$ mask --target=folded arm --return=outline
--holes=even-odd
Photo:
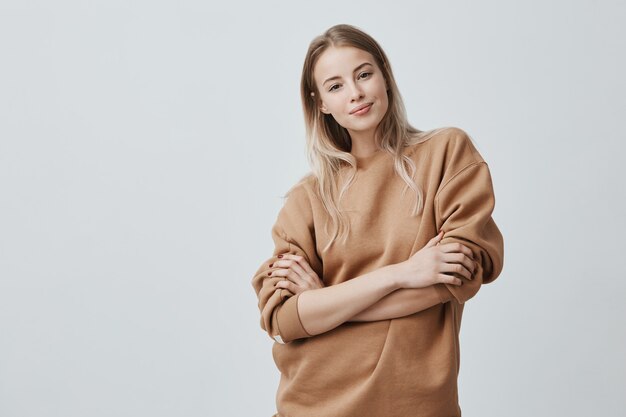
[[[371,309],[372,305],[381,304],[375,310],[377,316],[384,312],[386,314],[395,309],[391,306],[395,301],[390,299],[391,295],[401,291],[394,278],[397,265],[388,265],[338,284],[322,288],[301,292],[297,304],[297,308],[302,325],[309,335],[317,335],[330,330],[348,321],[353,321],[355,315],[362,314],[366,317],[371,317],[373,313],[361,313],[367,309]],[[439,296],[434,289],[427,302],[436,301],[433,305],[440,302]],[[387,301],[381,303],[382,299],[388,299]]]
[[[436,284],[427,287],[419,288],[404,288],[398,289],[387,295],[369,307],[363,310],[347,321],[357,322],[375,321],[392,319],[402,317],[420,312],[441,303],[445,303],[453,299],[452,294],[443,288],[436,288],[444,286],[444,284]]]
[[[455,173],[437,194],[435,202],[436,222],[437,227],[445,232],[440,244],[459,242],[470,248],[478,262],[472,280],[465,282],[463,286],[442,283],[419,289],[399,289],[386,296],[368,308],[355,315],[348,321],[372,321],[390,319],[413,314],[431,307],[437,304],[452,301],[463,304],[477,293],[481,285],[491,282],[498,277],[503,267],[504,248],[503,237],[492,217],[495,204],[495,195],[488,165],[482,160],[469,164]]]
[[[492,216],[495,205],[495,197],[489,168],[486,162],[479,161],[470,164],[455,174],[453,178],[445,184],[435,197],[436,226],[445,232],[440,244],[458,242],[470,248],[477,263],[477,267],[473,274],[473,279],[460,286],[444,284],[436,288],[443,298],[452,296],[455,301],[462,304],[472,298],[479,290],[482,285],[494,281],[503,269],[504,249],[503,237]]]
[[[305,338],[326,332],[348,321],[386,296],[398,289],[395,277],[395,265],[389,265],[353,278],[339,284],[297,293],[275,286],[283,278],[279,276],[272,276],[279,254],[289,253],[303,257],[318,276],[322,276],[322,262],[317,253],[310,197],[306,187],[297,187],[291,192],[272,229],[272,237],[275,243],[274,254],[262,264],[253,277],[252,283],[258,298],[258,304],[261,314],[261,328],[278,343],[288,343],[296,339]],[[391,299],[388,299],[382,306],[387,305]]]

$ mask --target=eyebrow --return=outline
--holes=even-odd
[[[361,68],[367,65],[373,66],[369,62],[365,62],[357,66],[353,71],[353,73],[357,71]],[[325,85],[327,82],[332,80],[342,78],[339,76],[334,76],[325,80],[322,85]]]

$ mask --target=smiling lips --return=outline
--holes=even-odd
[[[354,114],[363,109],[370,107],[373,104],[371,103],[368,103],[361,105],[354,108],[350,113],[350,114]]]

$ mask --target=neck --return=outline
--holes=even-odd
[[[377,146],[373,131],[363,132],[359,132],[349,131],[351,139],[352,147],[350,153],[357,158],[361,158],[370,156],[375,153],[379,150],[378,146]]]

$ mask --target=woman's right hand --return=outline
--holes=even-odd
[[[459,242],[438,245],[444,233],[440,232],[437,236],[431,239],[426,245],[407,260],[398,264],[397,282],[401,288],[420,288],[439,283],[444,283],[462,286],[462,279],[445,273],[457,273],[470,280],[475,269],[472,250]]]

